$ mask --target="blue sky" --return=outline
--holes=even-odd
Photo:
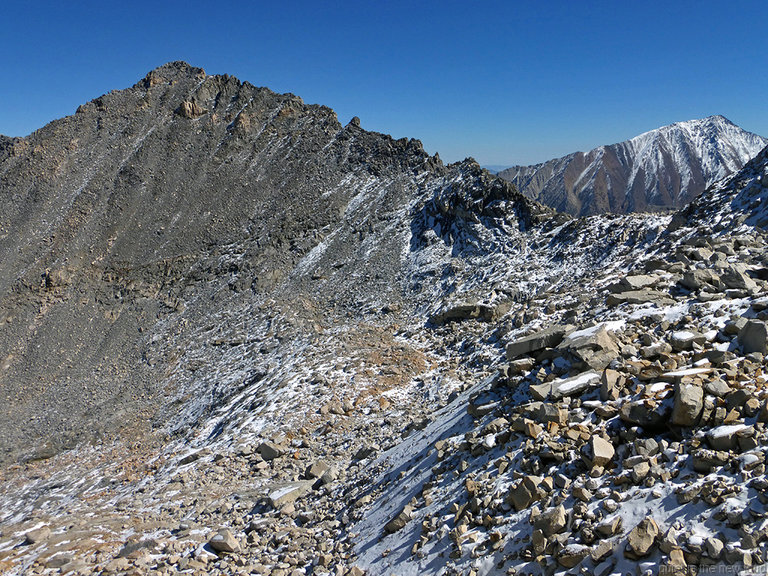
[[[567,1],[515,2],[451,1],[263,2],[131,1],[4,1],[0,26],[4,54],[0,62],[0,134],[22,137],[53,119],[73,113],[78,105],[109,91],[131,86],[153,68],[172,60],[184,60],[213,74],[228,74],[277,91],[298,94],[305,102],[325,104],[335,109],[343,124],[356,114],[365,129],[421,139],[427,150],[450,162],[472,156],[483,164],[527,164],[621,140],[672,122],[721,113],[746,129],[768,137],[766,4],[758,1],[573,2]]]

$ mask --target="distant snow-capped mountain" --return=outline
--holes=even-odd
[[[739,170],[768,143],[767,139],[742,129],[721,115],[677,123],[647,132],[624,142],[596,148],[586,153],[580,152],[532,166],[515,166],[500,172],[500,176],[516,185],[525,195],[561,211],[582,216],[607,212],[622,213],[659,210],[682,207],[714,183]]]

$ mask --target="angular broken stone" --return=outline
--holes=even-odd
[[[659,280],[657,276],[643,275],[629,275],[622,278],[616,283],[608,286],[608,290],[613,293],[619,293],[639,290],[650,287],[657,283]]]
[[[405,527],[410,520],[413,510],[410,505],[406,505],[397,515],[384,526],[385,532],[389,534],[395,533]]]
[[[306,480],[304,481],[299,481],[286,483],[273,488],[268,495],[268,499],[274,508],[280,508],[285,505],[293,502],[311,491],[314,481],[312,480]]]
[[[568,419],[568,411],[555,404],[549,403],[543,403],[539,409],[538,414],[538,419],[540,422],[547,423],[553,422],[559,425],[563,425],[567,423]]]
[[[705,542],[705,550],[707,557],[714,560],[718,560],[722,553],[724,546],[722,541],[715,537],[709,537]]]
[[[732,390],[728,385],[728,384],[721,379],[719,378],[709,381],[704,384],[704,389],[707,393],[717,397],[723,397],[730,393]]]
[[[762,354],[768,353],[768,327],[765,322],[758,320],[749,320],[739,333],[738,338],[744,353],[749,354],[754,352],[758,352]]]
[[[665,293],[650,289],[641,289],[643,290],[628,291],[618,294],[610,294],[606,299],[606,305],[613,307],[623,304],[644,304],[648,303],[662,306],[674,304],[675,300]]]
[[[237,552],[241,549],[239,543],[232,533],[227,529],[222,529],[209,541],[209,545],[215,550],[220,552],[233,553]]]
[[[601,379],[600,397],[603,401],[619,399],[621,389],[624,385],[625,379],[621,373],[615,370],[609,369],[604,369]]]
[[[726,287],[728,288],[740,290],[754,290],[757,286],[756,282],[747,274],[746,267],[742,264],[733,263],[728,265],[721,275],[721,280]]]
[[[527,509],[530,505],[539,500],[543,497],[544,491],[538,487],[542,482],[543,478],[539,476],[535,476],[527,475],[521,479],[521,481],[509,491],[507,499],[515,508],[518,512]]]
[[[614,549],[614,544],[607,540],[601,540],[597,545],[593,547],[590,553],[591,558],[596,562],[599,562],[613,553]]]
[[[603,537],[610,537],[620,532],[622,525],[622,516],[618,515],[611,516],[603,520],[595,526],[595,531]]]
[[[531,335],[516,340],[508,344],[506,350],[506,355],[509,360],[514,360],[524,354],[529,354],[546,348],[550,348],[558,345],[562,340],[565,335],[572,327],[566,326],[556,325]]]
[[[542,513],[533,520],[533,524],[534,528],[541,530],[545,536],[549,537],[562,531],[567,526],[567,514],[564,506],[560,505]]]
[[[634,465],[631,470],[631,474],[633,481],[637,484],[643,481],[650,472],[650,466],[647,462],[643,461]]]
[[[729,451],[738,447],[738,438],[737,434],[744,431],[748,428],[746,424],[733,424],[731,425],[725,425],[714,428],[708,431],[706,435],[707,440],[712,449],[718,451]]]
[[[665,408],[665,405],[648,400],[640,400],[625,403],[621,408],[619,414],[621,420],[626,423],[649,429],[653,429],[664,428],[668,422],[668,413]]]
[[[612,459],[615,453],[615,450],[612,444],[599,436],[593,436],[590,441],[590,454],[593,467],[605,467]]]
[[[30,544],[35,544],[43,541],[48,539],[51,534],[51,529],[47,526],[43,526],[29,531],[25,534],[25,543]]]
[[[331,467],[325,462],[321,461],[317,461],[308,467],[305,473],[305,477],[310,479],[313,478],[321,478]]]
[[[551,387],[550,398],[556,401],[566,397],[579,395],[585,391],[599,384],[601,376],[597,372],[589,371],[570,378],[552,380]]]
[[[648,516],[632,529],[628,537],[627,546],[624,554],[631,558],[641,558],[649,555],[659,533],[659,528],[655,521]]]
[[[273,442],[265,441],[258,447],[258,451],[262,458],[267,461],[275,459],[283,455],[285,450]]]
[[[672,424],[679,426],[691,427],[697,423],[703,409],[704,393],[703,389],[699,386],[694,384],[676,384],[675,389],[674,404],[671,419]]]
[[[437,326],[440,326],[453,321],[461,321],[473,319],[489,322],[495,318],[496,313],[494,308],[490,306],[482,304],[460,304],[441,311],[429,317],[429,322]]]
[[[670,336],[670,343],[673,349],[678,352],[692,350],[695,344],[701,345],[707,340],[703,335],[693,331],[685,330],[674,331]]]
[[[709,285],[717,288],[722,285],[719,275],[709,269],[696,269],[685,272],[683,277],[678,283],[689,290],[697,290],[706,285]]]
[[[567,351],[582,364],[594,370],[602,370],[614,359],[619,355],[619,348],[617,339],[614,333],[608,329],[606,325],[602,324],[594,327],[576,331],[569,333],[557,347],[560,350]]]
[[[581,544],[571,543],[562,548],[557,555],[557,560],[560,565],[566,568],[573,568],[583,561],[586,557],[590,555],[590,548]]]

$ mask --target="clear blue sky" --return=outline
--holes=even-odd
[[[129,87],[153,68],[172,60],[184,60],[211,73],[226,74],[334,108],[343,124],[356,114],[366,129],[422,139],[426,149],[451,162],[471,155],[483,164],[527,164],[621,140],[672,122],[721,113],[746,129],[768,137],[768,44],[766,40],[768,8],[764,1],[645,1],[641,2],[509,1],[369,1],[330,2],[306,1],[232,2],[164,1],[3,1],[0,24],[3,52],[0,62],[0,134],[24,136],[52,119],[73,113],[78,105],[113,89]]]

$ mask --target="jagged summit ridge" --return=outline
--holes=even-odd
[[[429,298],[408,286],[412,262],[422,245],[415,221],[439,204],[427,226],[442,222],[440,235],[458,253],[486,227],[526,227],[550,213],[497,179],[488,180],[477,165],[469,161],[446,167],[417,141],[366,131],[353,121],[343,127],[330,107],[306,104],[298,97],[260,88],[227,75],[211,76],[185,63],[171,62],[152,71],[131,88],[111,92],[81,106],[74,115],[52,122],[26,138],[3,141],[0,150],[0,318],[11,318],[0,336],[0,356],[7,359],[0,397],[19,417],[0,421],[0,455],[36,452],[32,438],[48,439],[57,450],[90,435],[92,426],[123,426],[121,408],[131,412],[138,399],[154,412],[163,402],[149,400],[170,385],[166,375],[157,374],[149,332],[172,329],[157,322],[178,323],[182,310],[191,315],[185,322],[193,326],[226,303],[203,304],[203,294],[222,281],[227,291],[261,300],[287,283],[315,298],[355,309],[363,299]],[[105,417],[83,399],[96,405],[116,405]],[[107,366],[113,375],[107,379],[97,375]],[[331,285],[319,290],[319,278]]]
[[[513,167],[501,172],[500,176],[512,182],[525,194],[559,210],[580,216],[605,212],[625,212],[681,208],[715,182],[737,171],[768,143],[765,138],[743,130],[721,115],[706,118],[677,123],[644,133],[624,142],[599,147],[585,153],[579,152],[538,165]]]

